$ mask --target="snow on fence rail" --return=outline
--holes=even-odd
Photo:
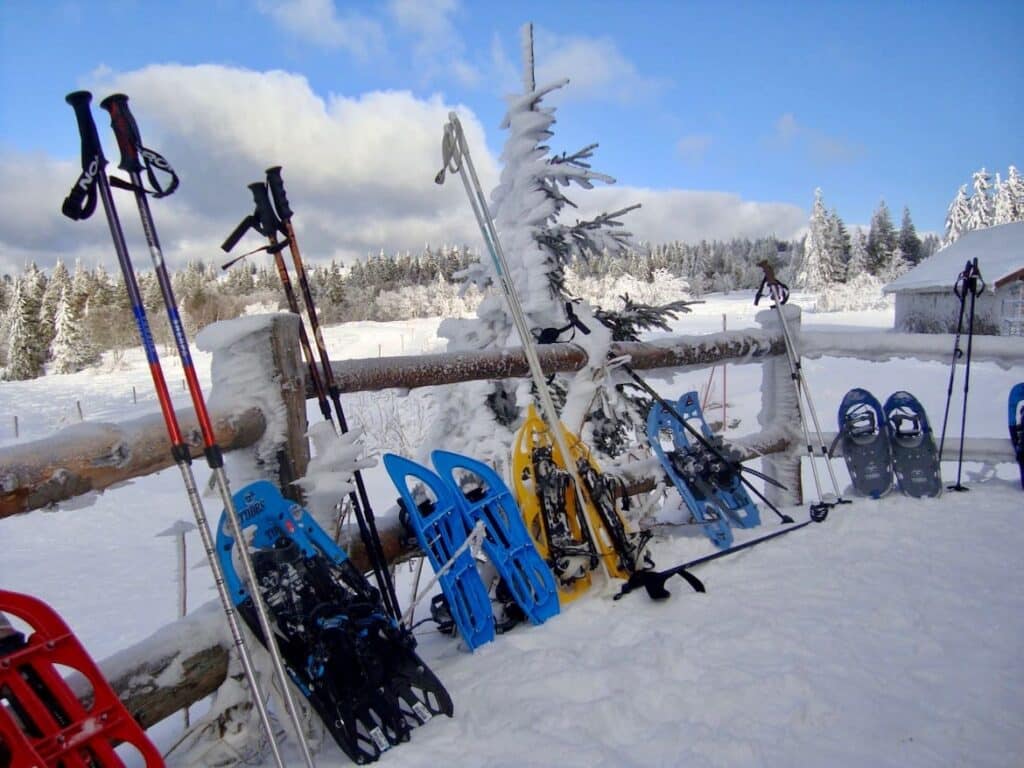
[[[303,385],[299,358],[296,321],[282,314],[261,324],[246,317],[245,324],[207,334],[205,346],[213,352],[214,389],[247,406],[236,411],[218,410],[218,435],[229,450],[263,443],[262,453],[292,454],[282,476],[299,471],[308,457],[304,398],[312,397]],[[614,355],[629,354],[634,368],[705,368],[721,362],[762,364],[761,431],[732,443],[746,458],[761,457],[763,470],[787,484],[790,491],[767,490],[781,504],[801,504],[800,473],[801,454],[795,394],[775,311],[763,311],[756,317],[762,329],[664,339],[652,344],[614,344]],[[230,642],[218,607],[210,603],[102,662],[100,667],[138,721],[146,728],[216,691],[228,674]],[[91,442],[81,440],[83,427],[69,428],[46,440],[0,450],[0,517],[11,514],[5,504],[18,502],[19,510],[37,508],[36,500],[66,498],[120,481],[102,482],[110,464],[125,472],[123,480],[170,465],[164,441],[162,458],[156,447],[163,426],[155,416],[109,427],[111,434]],[[528,367],[520,349],[496,351],[366,359],[331,363],[342,392],[418,387],[472,380],[526,376]],[[807,357],[836,356],[880,361],[904,356],[928,360],[948,360],[952,337],[913,334],[801,332],[799,307],[785,308],[796,340]],[[980,337],[974,339],[973,358],[1007,367],[1024,364],[1024,346],[1017,340]],[[547,372],[578,370],[584,362],[582,350],[568,343],[541,348],[542,364]],[[1009,440],[966,440],[964,457],[970,460],[1011,460]],[[381,531],[389,561],[403,555],[399,530],[385,527]],[[78,444],[64,449],[78,461],[73,471],[61,466],[52,447],[63,442]],[[348,551],[357,565],[368,566],[356,539]],[[275,381],[273,399],[259,394],[255,389]],[[59,487],[60,492],[47,496],[33,487]],[[74,483],[56,478],[64,470],[75,476]],[[231,381],[240,372],[244,379]]]

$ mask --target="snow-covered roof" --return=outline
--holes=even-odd
[[[937,252],[883,288],[884,293],[912,292],[951,288],[968,261],[977,258],[980,274],[989,287],[994,287],[997,281],[1024,268],[1024,221],[1020,221],[968,232],[953,243]]]

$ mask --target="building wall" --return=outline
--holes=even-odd
[[[960,301],[950,288],[928,292],[898,292],[895,297],[895,330],[904,332],[925,333],[956,333],[960,308]],[[974,332],[979,334],[1000,335],[1002,299],[1008,295],[1005,289],[995,294],[987,290],[975,300]],[[968,295],[964,308],[962,333],[967,333],[971,299]]]

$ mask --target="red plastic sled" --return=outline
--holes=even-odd
[[[94,662],[62,619],[45,603],[27,595],[0,590],[0,612],[19,618],[31,627],[28,638],[16,631],[0,616],[0,766],[14,768],[111,768],[125,765],[113,748],[117,743],[128,742],[144,757],[147,768],[165,765],[159,752],[121,702]],[[91,685],[94,693],[93,701],[87,708],[77,697],[56,668],[59,664],[81,673]]]

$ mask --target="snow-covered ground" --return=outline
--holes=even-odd
[[[1024,548],[1020,517],[1024,499],[1014,465],[988,467],[964,465],[969,494],[948,493],[936,500],[862,500],[834,511],[828,521],[699,569],[709,593],[695,596],[680,579],[669,583],[673,599],[656,605],[640,592],[616,602],[598,588],[542,627],[519,627],[471,655],[424,625],[419,648],[453,695],[457,715],[414,730],[412,741],[385,754],[381,765],[594,766],[928,766],[945,765],[1004,766],[1024,764],[1024,592],[1014,574]],[[155,536],[174,522],[192,517],[173,468],[67,506],[59,512],[36,512],[0,521],[0,585],[45,599],[63,615],[98,660],[138,641],[177,616],[174,540]],[[0,446],[40,437],[78,419],[77,400],[86,420],[121,420],[157,410],[142,352],[134,350],[96,370],[26,382],[0,382]],[[837,402],[852,385],[869,388],[881,399],[898,388],[915,392],[939,427],[948,384],[949,364],[901,360],[884,363],[822,357],[803,366],[825,429],[833,429]],[[370,447],[416,455],[432,406],[430,389],[403,397],[390,393],[345,396],[348,420],[367,429]],[[393,323],[355,323],[326,329],[333,359],[439,350],[436,319]],[[967,435],[1005,438],[1006,392],[1024,373],[977,362],[972,369]],[[750,293],[712,296],[675,322],[675,333],[721,331],[724,312],[729,330],[756,325]],[[755,433],[760,402],[760,365],[730,365],[727,370],[730,434]],[[667,529],[651,550],[660,568],[712,551],[709,542],[682,529]],[[890,311],[804,315],[804,325],[853,332],[891,328]],[[190,607],[216,598],[197,536],[188,535]],[[665,395],[701,388],[709,376],[707,371],[651,379]],[[379,466],[366,473],[374,508],[387,509],[396,495]],[[176,716],[150,732],[163,748],[183,732]],[[175,359],[164,361],[179,406],[188,403]],[[349,764],[329,742],[317,757],[321,767]],[[958,435],[962,369],[957,378],[949,435]],[[228,456],[235,487],[248,479],[237,457]],[[208,387],[209,356],[196,352],[196,366]],[[767,511],[763,529],[736,533],[740,541],[775,527]],[[214,494],[206,494],[209,515],[219,510]],[[196,477],[205,485],[207,471],[197,462]],[[943,473],[952,480],[956,464],[946,462]],[[13,435],[13,416],[18,415],[20,438]],[[311,401],[310,422],[320,418]],[[846,482],[841,460],[835,473]]]

